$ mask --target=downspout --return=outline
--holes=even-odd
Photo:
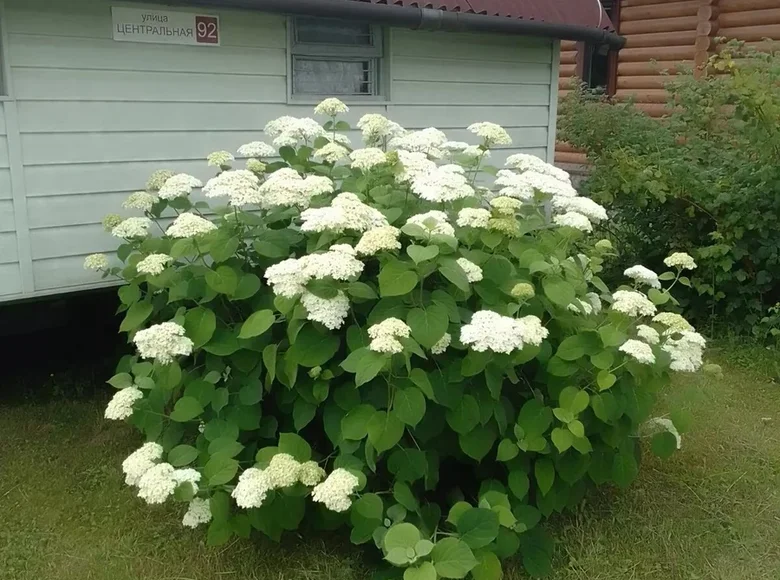
[[[233,8],[287,14],[372,22],[392,26],[416,29],[470,32],[481,32],[542,37],[606,44],[613,49],[620,49],[625,43],[625,39],[616,34],[597,28],[505,17],[474,14],[408,6],[392,6],[352,0],[140,0],[157,4],[185,6],[200,6],[208,8]]]

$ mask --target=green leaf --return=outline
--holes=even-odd
[[[169,451],[167,459],[170,464],[175,467],[183,467],[193,462],[197,458],[199,453],[197,449],[189,445],[178,445]]]
[[[257,275],[250,273],[246,273],[241,276],[237,287],[233,295],[233,300],[245,300],[254,296],[261,289],[261,280]]]
[[[617,379],[615,375],[611,373],[607,370],[603,370],[598,373],[597,378],[597,385],[601,391],[606,390],[612,387],[615,383]]]
[[[305,462],[311,460],[312,451],[310,445],[300,436],[294,433],[281,433],[279,437],[279,443],[278,448],[280,453],[286,453],[293,456],[298,462]]]
[[[472,508],[460,515],[457,524],[457,529],[462,540],[468,544],[472,549],[477,549],[488,545],[497,537],[500,525],[498,515],[489,509],[477,508]]]
[[[626,489],[634,480],[638,473],[638,466],[634,454],[622,452],[615,455],[612,463],[611,474],[613,481],[619,486]]]
[[[238,469],[239,461],[224,455],[218,454],[212,456],[206,464],[203,473],[205,478],[210,486],[223,485],[234,479]]]
[[[228,356],[239,350],[241,346],[238,342],[235,332],[227,329],[217,329],[214,334],[211,340],[204,346],[204,350],[212,354],[219,356]]]
[[[501,580],[503,576],[502,565],[497,555],[490,551],[482,551],[477,555],[479,563],[476,567],[472,569],[471,574],[474,580]]]
[[[217,412],[223,409],[227,405],[229,401],[230,393],[227,388],[219,388],[214,391],[212,398],[211,405],[213,409]]]
[[[403,435],[405,429],[404,425],[395,415],[386,413],[385,411],[376,411],[369,421],[367,428],[369,440],[379,454],[380,453],[390,449],[398,443]]]
[[[238,275],[234,269],[225,265],[221,265],[215,270],[208,270],[205,274],[205,279],[208,286],[218,293],[230,295],[234,293],[238,286]]]
[[[315,418],[317,406],[302,399],[298,399],[294,402],[292,417],[293,415],[293,424],[297,432],[300,431],[310,423]]]
[[[599,328],[598,332],[605,347],[616,347],[621,345],[625,342],[627,335],[616,327],[610,324]]]
[[[514,442],[509,439],[503,439],[499,444],[497,454],[497,461],[507,462],[515,458],[519,453],[519,448]]]
[[[366,347],[362,347],[352,352],[340,365],[345,371],[356,374],[355,381],[357,387],[370,381],[377,376],[384,367],[389,359],[387,355],[373,351]]]
[[[394,396],[393,411],[396,417],[406,424],[414,427],[423,419],[426,409],[426,403],[425,398],[418,388],[413,387],[397,389]]]
[[[523,405],[518,415],[517,425],[521,427],[527,436],[535,437],[543,435],[552,423],[552,410],[535,399],[531,399]]]
[[[106,382],[117,389],[124,389],[133,386],[134,382],[132,376],[128,373],[118,373]]]
[[[532,577],[545,577],[550,575],[552,571],[552,557],[554,545],[552,541],[547,534],[537,528],[531,532],[521,535],[521,550],[523,566]]]
[[[669,293],[664,291],[661,291],[655,288],[651,288],[648,292],[648,298],[656,305],[662,305],[669,301],[671,297]]]
[[[408,568],[404,572],[403,580],[437,580],[437,573],[434,565],[430,562],[423,562],[417,566]]]
[[[378,297],[375,291],[369,285],[362,282],[356,282],[358,281],[349,283],[346,290],[348,294],[356,298],[368,300],[376,300]]]
[[[614,362],[614,355],[613,351],[609,350],[604,350],[590,357],[591,363],[597,368],[603,370],[611,368]]]
[[[264,347],[262,354],[263,364],[265,367],[270,381],[275,380],[276,362],[278,346],[277,344],[271,344]]]
[[[651,446],[653,453],[662,459],[667,459],[672,456],[677,449],[677,438],[671,432],[666,431],[657,433],[652,437]]]
[[[385,265],[380,272],[378,278],[379,282],[380,294],[383,297],[406,295],[414,289],[418,282],[418,277],[417,273],[409,269],[409,264],[396,260]]]
[[[424,393],[427,398],[432,400],[435,398],[433,388],[427,374],[422,369],[416,368],[410,372],[410,380]]]
[[[465,273],[465,272],[455,259],[449,258],[441,259],[439,266],[439,272],[449,281],[462,291],[466,292],[470,292],[470,284]]]
[[[305,325],[298,334],[294,342],[288,350],[286,355],[288,359],[301,366],[309,368],[321,366],[333,357],[339,349],[340,341],[338,336],[329,332],[319,332],[313,325]]]
[[[464,501],[458,501],[453,505],[448,514],[447,521],[456,526],[461,515],[473,507],[468,503]]]
[[[125,305],[130,305],[136,302],[140,299],[141,295],[140,287],[136,284],[128,284],[119,288],[118,293],[121,302]]]
[[[414,558],[414,548],[401,548],[399,547],[390,549],[386,554],[385,559],[392,564],[399,567],[403,567],[411,563]]]
[[[230,437],[219,437],[210,443],[208,447],[208,452],[211,456],[218,454],[228,457],[234,457],[242,451],[244,447],[241,443]]]
[[[413,309],[408,313],[406,321],[411,329],[412,337],[424,347],[429,349],[433,346],[443,337],[447,330],[449,322],[449,317],[446,308],[437,304],[433,304],[424,309],[418,308]]]
[[[509,473],[508,480],[509,490],[520,500],[523,500],[527,495],[530,488],[530,484],[528,476],[526,472],[519,469],[514,469]]]
[[[352,408],[341,420],[342,438],[349,440],[362,440],[368,435],[368,425],[376,410],[372,405],[364,404]]]
[[[552,441],[560,453],[562,453],[569,449],[572,445],[574,437],[568,429],[554,428],[551,434]]]
[[[242,405],[252,406],[258,403],[262,400],[263,394],[262,384],[258,378],[253,380],[248,380],[240,390],[239,393],[239,399]]]
[[[432,561],[439,576],[449,579],[459,579],[464,578],[478,563],[472,552],[470,547],[464,542],[455,538],[449,537],[441,540],[436,543],[430,555]]]
[[[478,426],[470,432],[466,434],[459,435],[459,444],[464,453],[475,460],[480,461],[489,453],[496,439],[496,434],[494,426],[490,423],[484,426]]]
[[[553,485],[555,477],[555,468],[551,460],[544,458],[540,458],[535,461],[534,469],[536,480],[542,495],[547,495]]]
[[[584,356],[587,348],[583,335],[575,335],[568,337],[561,342],[555,355],[565,361],[574,361]]]
[[[576,299],[576,293],[574,287],[568,282],[562,278],[557,276],[548,276],[542,281],[542,285],[545,296],[554,303],[560,306],[567,306]]]
[[[177,401],[170,416],[171,420],[179,422],[187,422],[197,417],[203,413],[204,409],[198,400],[192,397],[185,396]]]
[[[583,423],[578,420],[574,420],[567,425],[569,431],[573,434],[576,439],[581,439],[585,436],[584,427]]]
[[[561,392],[559,396],[559,400],[561,407],[569,410],[572,414],[576,415],[588,408],[590,399],[588,393],[575,387],[566,387]]]
[[[473,396],[469,395],[465,395],[460,400],[458,404],[455,408],[447,410],[446,415],[447,422],[454,431],[463,435],[469,433],[479,424],[481,415],[479,404]]]
[[[435,258],[439,255],[439,247],[435,245],[431,246],[409,245],[406,250],[408,254],[416,264]]]
[[[414,524],[405,522],[396,524],[389,528],[384,537],[383,543],[383,547],[386,552],[397,548],[401,548],[405,550],[409,548],[413,550],[416,545],[422,538],[420,531]]]
[[[412,492],[410,486],[403,482],[397,481],[393,487],[393,497],[399,504],[409,511],[416,512],[419,510],[419,503]]]
[[[130,306],[126,313],[124,318],[119,328],[120,332],[129,332],[135,330],[143,324],[152,313],[154,309],[152,304],[149,302],[136,302]]]
[[[275,316],[273,310],[260,310],[252,314],[242,325],[239,333],[238,338],[245,339],[256,337],[266,332],[273,324],[275,320]]]
[[[207,308],[198,307],[188,311],[185,315],[184,321],[185,335],[193,341],[193,345],[195,349],[200,348],[210,341],[214,334],[216,327],[216,317],[213,311]]]

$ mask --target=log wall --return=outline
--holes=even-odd
[[[626,45],[617,55],[617,78],[615,84],[615,98],[619,100],[633,98],[638,107],[653,117],[663,117],[666,112],[667,91],[663,88],[668,75],[694,69],[704,64],[716,49],[715,38],[722,37],[738,39],[761,50],[780,49],[780,43],[768,43],[764,39],[769,38],[780,41],[780,0],[620,0],[620,19],[615,24],[620,34],[626,38]],[[572,77],[581,70],[576,68],[579,58],[575,43],[562,43],[562,61],[574,66],[561,68],[561,96],[566,94]],[[560,142],[556,149],[556,162],[564,164],[583,163],[585,157],[566,144]]]

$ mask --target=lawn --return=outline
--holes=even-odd
[[[182,529],[180,509],[147,507],[123,484],[120,463],[139,444],[139,436],[131,428],[102,420],[103,399],[94,400],[29,402],[0,405],[0,580],[311,580],[368,578],[374,551],[354,548],[341,538],[287,538],[282,546],[266,541],[235,541],[221,548],[205,547],[203,531]],[[739,580],[780,578],[780,395],[776,351],[742,347],[712,349],[709,356],[724,367],[723,377],[700,375],[678,379],[664,396],[662,407],[686,407],[694,417],[690,432],[684,435],[682,451],[664,463],[646,455],[639,480],[628,491],[604,490],[590,496],[578,513],[552,522],[558,542],[555,578],[563,580]],[[521,573],[509,572],[508,580],[522,579]]]

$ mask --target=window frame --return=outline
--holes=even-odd
[[[325,98],[334,96],[347,103],[362,104],[387,104],[390,100],[390,52],[389,47],[390,31],[374,23],[369,24],[373,41],[371,45],[343,45],[323,43],[297,43],[296,17],[290,16],[287,20],[287,103],[292,104],[316,104]],[[296,58],[304,58],[310,60],[338,60],[360,62],[368,60],[376,60],[373,82],[376,88],[375,94],[358,95],[304,94],[294,93],[293,65]]]

